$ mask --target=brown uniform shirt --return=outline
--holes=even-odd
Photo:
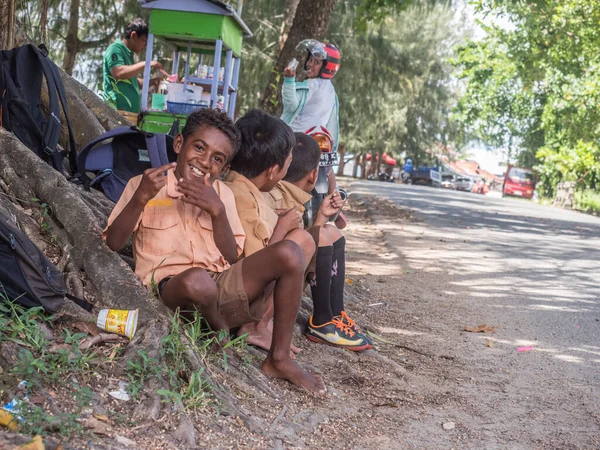
[[[214,240],[212,220],[209,214],[200,208],[181,201],[182,194],[175,190],[176,178],[172,169],[168,172],[166,184],[153,199],[148,202],[138,220],[133,233],[133,248],[135,263],[135,271],[145,285],[150,285],[153,278],[156,284],[165,277],[176,275],[192,267],[197,267],[213,272],[223,272],[231,267],[216,245]],[[215,181],[213,185],[217,193],[225,205],[227,217],[236,240],[238,257],[243,252],[245,239],[245,233],[237,213],[234,196],[230,189],[221,181]],[[137,176],[130,180],[109,218],[102,237],[106,239],[106,231],[130,201],[141,182],[142,176]]]
[[[264,192],[262,193],[268,205],[274,210],[288,210],[296,206],[298,207],[298,214],[301,219],[305,209],[304,205],[312,198],[311,194],[307,193],[292,183],[282,180],[269,192]]]
[[[227,185],[234,194],[237,211],[246,236],[244,247],[243,256],[246,257],[262,249],[267,247],[278,219],[277,215],[267,203],[258,188],[249,180],[244,176],[234,171],[230,171],[226,181]]]

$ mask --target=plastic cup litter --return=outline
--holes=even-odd
[[[138,315],[139,310],[126,310],[104,309],[99,312],[97,320],[97,326],[106,331],[125,336],[132,340],[137,328]]]

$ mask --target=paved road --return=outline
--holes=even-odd
[[[467,369],[472,381],[486,377],[494,383],[463,387],[462,394],[480,398],[481,404],[496,411],[476,426],[488,440],[488,449],[503,441],[498,437],[503,433],[529,441],[523,448],[572,446],[579,448],[599,448],[600,433],[600,218],[544,206],[520,199],[504,199],[447,190],[373,182],[353,182],[350,189],[353,193],[378,195],[409,209],[420,222],[397,225],[384,222],[383,227],[391,251],[401,256],[409,270],[439,276],[440,300],[448,316],[430,318],[438,332],[440,348],[454,349],[454,353],[471,367]],[[457,327],[485,323],[498,327],[496,333],[488,335],[455,332]],[[463,420],[473,420],[486,414],[479,410]],[[518,347],[533,346],[530,352],[518,352]],[[485,420],[500,421],[503,425],[486,424]],[[492,347],[484,347],[483,342],[491,341]]]

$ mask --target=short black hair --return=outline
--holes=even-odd
[[[292,129],[281,120],[258,109],[252,109],[237,121],[236,125],[240,131],[242,138],[240,150],[232,161],[231,168],[248,178],[254,178],[275,165],[283,167],[295,143],[295,138]]]
[[[241,137],[240,132],[230,117],[226,113],[216,109],[205,108],[195,110],[187,117],[185,125],[181,133],[183,137],[184,141],[201,127],[206,126],[213,127],[225,134],[232,144],[232,159],[240,149]]]
[[[149,34],[149,28],[145,21],[140,18],[136,18],[129,23],[126,29],[124,34],[124,38],[129,39],[135,30],[137,37],[146,36]]]
[[[303,133],[296,132],[294,134],[296,139],[296,143],[292,151],[292,160],[284,180],[293,183],[301,180],[306,177],[309,173],[317,168],[319,164],[321,153],[319,145],[314,138]]]

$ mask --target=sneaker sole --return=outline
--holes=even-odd
[[[350,351],[357,351],[355,352],[367,350],[372,348],[372,345],[368,343],[360,346],[348,346],[331,343],[320,339],[311,335],[305,334],[305,337],[309,340],[313,342],[328,345],[334,347],[346,349]]]

